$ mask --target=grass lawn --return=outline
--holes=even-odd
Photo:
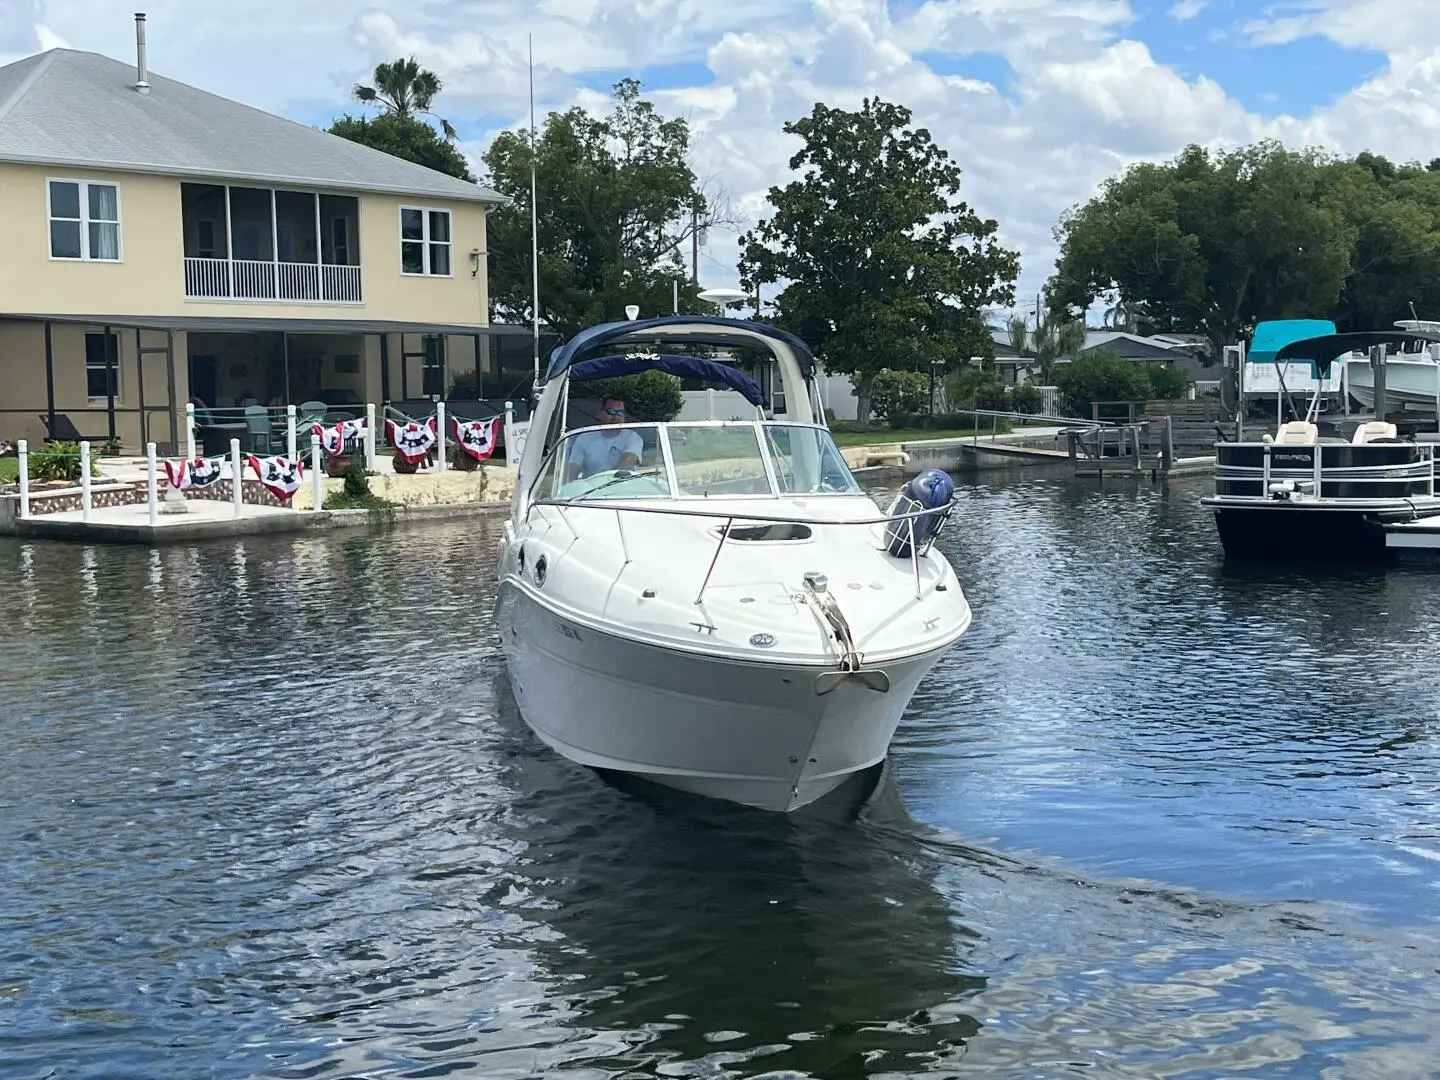
[[[11,456],[0,457],[0,483],[15,483],[18,478],[18,458]]]

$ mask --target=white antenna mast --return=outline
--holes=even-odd
[[[534,105],[533,54],[533,33],[528,35],[529,47],[530,162],[532,251],[532,293],[533,399],[538,400],[540,389],[540,347],[538,283],[538,231],[536,165],[538,154],[538,145],[536,141]]]

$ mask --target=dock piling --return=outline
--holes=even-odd
[[[19,494],[19,516],[23,519],[30,517],[28,462],[28,440],[20,439],[17,443],[17,455]]]
[[[365,466],[367,472],[372,473],[376,472],[376,407],[374,403],[366,403],[366,421],[364,443]]]
[[[157,446],[155,442],[148,442],[146,446],[147,464],[147,507],[149,524],[153,527],[158,524],[158,509]]]
[[[437,450],[436,467],[438,472],[444,472],[446,467],[446,440],[445,425],[446,417],[444,400],[436,402],[436,422]]]
[[[311,458],[313,510],[317,512],[321,510],[324,496],[323,473],[321,465],[321,447],[319,435],[311,434]]]
[[[234,515],[237,519],[242,516],[243,496],[243,474],[241,468],[240,443],[239,439],[233,437],[230,441],[230,457],[233,483],[232,490],[232,500]]]
[[[92,504],[91,471],[91,443],[87,440],[81,440],[80,445],[80,477],[82,521],[87,523],[91,520]]]

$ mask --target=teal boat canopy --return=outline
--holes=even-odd
[[[1336,334],[1336,327],[1333,321],[1320,319],[1266,320],[1257,324],[1245,356],[1247,363],[1272,364],[1280,351],[1289,345],[1309,339],[1327,338]],[[1321,379],[1321,364],[1327,369],[1333,357],[1312,356],[1303,351],[1287,351],[1283,361],[1289,363],[1310,361],[1312,378]]]

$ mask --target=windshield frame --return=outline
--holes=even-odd
[[[562,504],[587,501],[590,497],[586,492],[566,498],[539,495],[537,488],[551,472],[557,457],[564,459],[569,441],[584,433],[610,427],[658,431],[656,446],[660,450],[662,471],[668,487],[668,493],[649,495],[615,495],[615,501],[638,498],[680,501],[720,498],[742,500],[789,498],[863,497],[864,493],[829,429],[823,424],[785,420],[750,420],[680,420],[662,423],[636,421],[619,425],[588,425],[566,431],[550,450],[540,467],[530,490],[530,499],[534,502]],[[753,431],[769,491],[737,493],[712,496],[681,491],[670,433],[672,428],[745,428]],[[844,469],[851,488],[839,491],[783,491],[771,437],[766,429],[795,429],[818,432],[830,445],[836,460]],[[633,471],[648,471],[656,466],[650,465]],[[595,499],[598,503],[610,499]]]

